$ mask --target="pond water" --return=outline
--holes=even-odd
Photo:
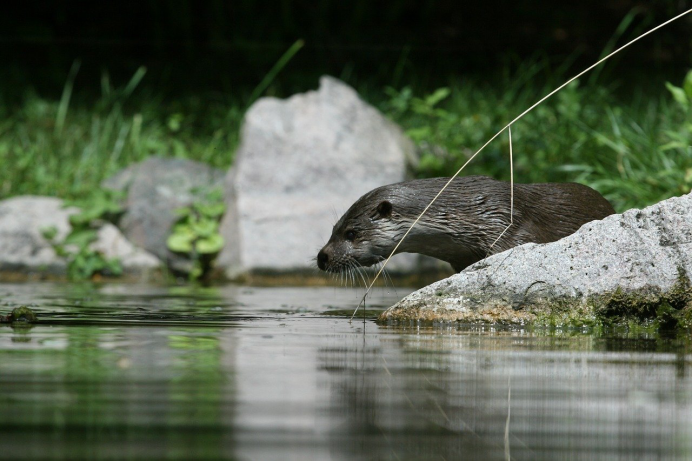
[[[0,284],[0,310],[4,315],[17,305],[29,305],[41,321],[29,329],[0,325],[0,454],[7,459],[474,459],[691,459],[691,340],[649,335],[513,330],[472,327],[397,327],[376,325],[374,315],[408,293],[409,289],[379,289],[369,300],[367,316],[350,323],[344,314],[353,309],[363,291],[343,288],[263,288],[236,286],[197,288],[119,285],[33,284]]]

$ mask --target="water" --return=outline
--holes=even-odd
[[[255,288],[232,286],[202,289],[122,285],[0,284],[0,311],[4,314],[17,304],[31,305],[42,322],[29,329],[0,326],[0,454],[7,459],[457,459],[691,459],[691,339],[677,340],[659,336],[595,335],[573,332],[536,332],[467,327],[396,328],[376,325],[372,318],[350,322],[343,315],[355,307],[362,291],[331,288]],[[406,288],[396,292],[379,290],[369,303],[369,317],[408,293]]]

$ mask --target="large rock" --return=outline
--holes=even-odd
[[[550,244],[526,244],[492,256],[473,265],[462,272],[440,281],[411,294],[381,315],[381,321],[476,321],[522,323],[538,321],[556,323],[586,324],[605,316],[649,318],[659,315],[673,316],[659,311],[666,309],[686,317],[684,324],[690,326],[691,286],[691,194],[664,201],[642,210],[635,209],[585,224],[575,234]]]
[[[407,160],[414,153],[414,146],[398,127],[360,99],[352,88],[332,77],[321,77],[319,90],[293,96],[286,100],[262,98],[249,109],[243,123],[240,146],[226,182],[227,212],[220,228],[227,244],[217,260],[232,277],[241,273],[266,270],[275,271],[315,269],[314,259],[319,249],[325,244],[338,217],[358,198],[375,187],[404,180]],[[412,270],[419,258],[410,255],[398,255],[390,269]]]
[[[63,208],[61,199],[51,197],[29,196],[19,196],[0,202],[0,272],[42,272],[60,275],[65,274],[66,264],[65,260],[57,255],[50,244],[42,235],[42,229],[52,227],[57,230],[55,240],[62,241],[70,231],[69,216],[77,212],[76,208]],[[102,251],[107,258],[119,258],[126,273],[141,274],[160,267],[160,261],[153,255],[130,244],[116,227],[106,223],[98,232],[97,241],[92,244],[93,248]]]
[[[102,253],[106,258],[118,258],[125,272],[146,271],[161,268],[162,262],[153,254],[137,247],[126,238],[116,226],[110,223],[105,223],[99,229],[97,233],[97,240],[91,244],[91,248]]]
[[[103,187],[127,192],[126,211],[120,220],[118,225],[129,241],[145,249],[166,262],[168,266],[180,271],[187,272],[191,263],[187,257],[172,252],[167,248],[166,241],[177,218],[174,212],[177,208],[188,206],[196,200],[196,190],[207,191],[214,188],[223,188],[224,172],[202,163],[183,159],[171,159],[154,157],[129,167],[103,182]]]
[[[69,215],[75,213],[76,209],[62,209],[62,200],[57,198],[33,196],[18,196],[0,202],[0,270],[10,271],[42,270],[54,273],[64,272],[65,266],[64,260],[58,257],[48,241],[44,239],[41,232],[43,228],[55,227],[57,231],[56,240],[63,240],[70,231]]]

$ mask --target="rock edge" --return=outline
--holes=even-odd
[[[562,325],[591,325],[601,320],[626,319],[653,319],[682,326],[690,330],[691,322],[691,194],[663,201],[642,210],[634,209],[583,225],[576,233],[556,242],[545,244],[527,244],[490,257],[471,266],[464,271],[414,292],[380,315],[380,322],[451,322]]]

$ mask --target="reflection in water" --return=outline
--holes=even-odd
[[[155,287],[34,284],[30,285],[0,285],[0,299],[9,306],[33,305],[42,323],[22,330],[0,325],[0,438],[3,456],[12,459],[44,458],[285,459],[636,459],[691,459],[691,372],[690,339],[679,341],[665,337],[499,330],[476,328],[397,328],[376,326],[371,320],[350,324],[339,315],[358,303],[359,291],[329,288],[303,289],[228,287],[200,289]],[[402,295],[379,293],[368,308],[383,308]]]
[[[394,336],[383,335],[382,330],[363,348],[326,348],[321,350],[320,359],[323,369],[330,372],[331,399],[339,403],[331,408],[333,419],[346,418],[341,436],[336,436],[335,450],[348,448],[336,458],[364,457],[375,454],[381,458],[433,458],[438,459],[505,458],[507,424],[509,452],[513,459],[590,459],[594,458],[661,459],[690,457],[690,356],[686,355],[684,375],[679,374],[682,355],[633,352],[593,352],[586,345],[599,346],[600,342],[585,342],[586,337],[561,338],[562,350],[546,347],[557,342],[518,333],[485,335],[469,332],[451,332],[447,335],[432,329]],[[344,445],[342,439],[355,436],[360,443],[356,447]],[[508,407],[509,386],[511,416],[508,424]]]
[[[234,412],[224,401],[225,394],[233,395],[233,374],[224,374],[223,352],[219,338],[199,337],[197,332],[162,329],[157,332],[140,328],[70,327],[56,333],[54,328],[39,326],[33,329],[26,349],[9,348],[3,337],[8,333],[0,331],[0,403],[0,414],[3,456],[12,459],[57,458],[61,459],[102,458],[233,458],[230,431],[222,427],[221,412]],[[186,340],[179,341],[182,333]]]

